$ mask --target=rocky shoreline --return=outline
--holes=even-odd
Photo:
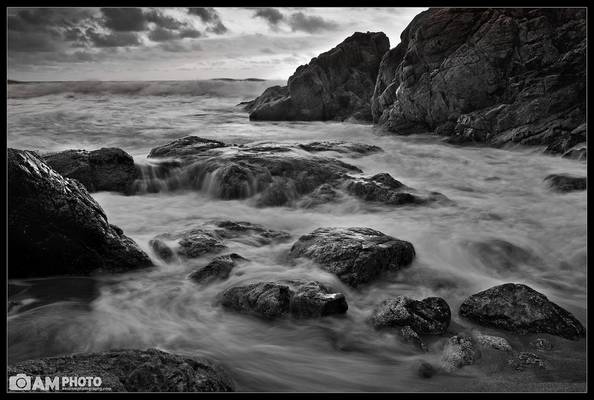
[[[254,120],[371,120],[387,131],[402,135],[431,132],[446,137],[447,142],[455,144],[475,143],[499,146],[514,144],[543,146],[546,152],[584,160],[586,156],[587,125],[585,120],[586,58],[585,9],[564,9],[432,8],[417,15],[401,35],[401,43],[389,50],[389,40],[380,32],[356,33],[334,48],[298,68],[290,78],[286,87],[277,86],[268,89],[258,98],[242,105]]]

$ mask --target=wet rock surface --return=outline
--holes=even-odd
[[[182,157],[200,154],[206,151],[226,146],[226,144],[216,140],[207,139],[194,136],[188,136],[173,141],[164,145],[154,148],[149,153],[148,158],[178,157]]]
[[[507,352],[512,351],[512,348],[508,341],[505,338],[494,336],[482,334],[478,334],[474,336],[474,338],[477,344],[481,346]]]
[[[297,145],[302,149],[312,153],[330,151],[354,155],[366,155],[383,151],[380,147],[373,145],[361,143],[352,143],[336,141],[325,141],[321,142],[313,142]]]
[[[548,340],[543,338],[536,338],[536,339],[530,342],[530,346],[534,348],[535,350],[540,351],[548,351],[553,350],[554,346],[551,341]]]
[[[357,32],[336,47],[312,59],[309,64],[300,66],[289,79],[286,88],[269,89],[248,105],[251,120],[343,120],[351,117],[361,120],[372,120],[369,106],[382,56],[389,48],[389,41],[385,34],[370,32],[365,33]]]
[[[149,245],[154,250],[157,255],[165,261],[171,261],[174,254],[182,258],[189,259],[196,258],[208,253],[216,253],[225,249],[226,247],[221,238],[215,233],[205,229],[195,228],[174,234],[167,233],[159,235],[149,241]]]
[[[300,237],[290,250],[290,257],[294,258],[303,257],[308,258],[316,262],[325,270],[334,274],[344,282],[354,287],[371,281],[386,271],[396,271],[412,262],[415,255],[414,248],[411,243],[386,235],[371,228],[353,227],[351,228],[319,228],[308,234]]]
[[[70,150],[44,155],[43,159],[47,164],[64,177],[75,179],[82,183],[89,192],[106,191],[115,191],[130,194],[134,182],[138,176],[138,172],[135,167],[133,158],[126,152],[118,148],[102,148],[94,151],[78,150]]]
[[[546,362],[534,353],[525,352],[521,352],[514,357],[508,361],[508,365],[518,371],[522,371],[524,370],[533,368],[538,369],[546,369]]]
[[[376,307],[371,318],[371,323],[376,329],[380,329],[409,326],[416,333],[422,335],[439,335],[445,333],[449,325],[451,317],[451,312],[449,306],[442,298],[436,297],[429,297],[419,301],[403,296],[399,296],[394,298],[385,300]]]
[[[480,350],[477,349],[473,340],[472,337],[465,335],[457,335],[449,338],[443,350],[441,361],[442,368],[448,372],[452,372],[467,365],[473,365],[481,356]]]
[[[585,130],[578,128],[585,123],[585,91],[586,19],[584,9],[432,8],[416,16],[401,35],[401,43],[384,55],[378,74],[371,108],[375,122],[398,134],[434,132],[451,137],[453,143],[474,142],[485,143],[497,146],[510,143],[547,146],[547,151],[562,154],[577,144],[585,142]]]
[[[331,288],[314,281],[290,280],[291,281],[259,282],[242,286],[231,287],[221,294],[221,304],[226,308],[242,313],[256,315],[268,319],[274,319],[287,316],[291,316],[295,318],[313,318],[345,313],[348,307],[344,294],[336,292]]]
[[[236,253],[232,253],[227,255],[223,255],[216,257],[205,266],[194,271],[187,277],[195,282],[204,284],[216,280],[224,280],[228,278],[233,268],[235,268],[239,263],[249,261]]]
[[[109,389],[113,392],[228,392],[234,390],[234,383],[225,370],[215,363],[207,359],[183,356],[169,353],[155,349],[145,350],[119,350],[97,353],[84,353],[67,356],[54,357],[30,360],[8,366],[8,375],[25,374],[33,376],[37,375],[46,376],[85,376],[100,377],[102,381],[101,387]]]
[[[551,174],[545,178],[545,181],[553,191],[565,193],[575,191],[579,191],[586,190],[587,181],[587,177],[578,177],[565,174]]]
[[[582,324],[569,312],[548,300],[546,296],[523,284],[508,283],[496,286],[468,297],[461,305],[459,311],[460,315],[482,325],[511,331],[519,334],[538,333],[547,333],[569,339],[576,340],[585,335],[585,330]]]
[[[109,223],[103,210],[79,181],[63,177],[45,163],[36,153],[12,149],[8,149],[8,245],[10,250],[8,256],[8,278],[38,277],[56,275],[87,275],[97,272],[124,272],[153,265],[149,258],[132,239],[123,234],[121,229]]]

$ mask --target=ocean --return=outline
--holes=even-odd
[[[47,152],[74,149],[123,148],[140,164],[146,164],[150,149],[188,135],[234,143],[271,142],[287,143],[336,140],[374,144],[384,151],[358,158],[336,153],[327,154],[360,168],[366,176],[385,171],[408,186],[444,193],[453,203],[418,207],[371,205],[351,197],[313,208],[279,207],[255,207],[247,200],[218,200],[207,190],[175,190],[129,196],[108,192],[93,193],[111,223],[119,226],[155,259],[156,269],[101,277],[62,277],[10,282],[28,287],[25,305],[8,316],[8,362],[75,352],[101,351],[113,348],[160,348],[174,353],[205,356],[217,360],[230,370],[240,391],[459,391],[496,386],[502,375],[479,366],[469,366],[452,375],[437,375],[431,379],[419,378],[415,368],[422,360],[439,364],[441,340],[428,341],[430,352],[422,353],[399,342],[393,333],[377,332],[367,323],[373,307],[386,298],[403,295],[419,299],[429,296],[442,296],[452,308],[452,327],[505,336],[515,348],[527,348],[528,338],[476,326],[458,317],[457,308],[467,296],[505,282],[524,283],[541,292],[586,324],[586,238],[587,192],[559,194],[551,191],[542,180],[551,173],[586,175],[586,163],[543,154],[540,147],[500,149],[478,146],[452,146],[433,135],[397,136],[370,124],[343,122],[252,122],[237,104],[256,97],[266,88],[284,81],[204,81],[104,82],[45,82],[8,85],[7,147]],[[365,226],[413,243],[417,256],[411,266],[361,289],[352,289],[307,261],[290,266],[285,262],[288,248],[301,235],[326,226]],[[155,258],[147,242],[158,234],[192,227],[214,218],[248,221],[291,233],[293,240],[286,243],[258,247],[233,242],[228,249],[251,260],[225,281],[200,288],[187,279],[188,273],[208,260],[207,256],[193,262],[166,264]],[[217,303],[217,294],[226,288],[246,281],[307,278],[331,284],[346,295],[350,309],[344,317],[268,322],[223,310]],[[545,376],[536,375],[533,381],[585,382],[585,342],[572,342],[557,338],[554,358],[568,364],[567,371]]]

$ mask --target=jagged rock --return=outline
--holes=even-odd
[[[398,134],[435,131],[441,134],[452,135],[454,142],[479,142],[498,146],[512,142],[530,145],[546,145],[549,152],[563,153],[576,144],[585,141],[585,131],[574,131],[585,122],[586,76],[586,14],[584,9],[476,8],[432,8],[417,15],[401,35],[401,43],[384,55],[378,74],[371,108],[375,122]]]
[[[549,340],[542,338],[536,338],[536,339],[530,342],[530,346],[537,350],[538,351],[549,351],[553,349],[553,345]]]
[[[274,102],[288,95],[288,90],[287,86],[282,87],[277,85],[272,87],[267,88],[259,97],[251,101],[240,103],[246,111],[251,112],[255,109],[260,107],[265,104]]]
[[[8,278],[38,277],[56,275],[87,275],[97,272],[122,272],[152,266],[150,259],[131,238],[124,235],[121,229],[109,223],[103,210],[78,181],[63,177],[46,164],[36,153],[8,148],[8,249]]]
[[[102,148],[94,151],[78,150],[68,150],[43,156],[45,162],[64,177],[75,179],[82,183],[89,192],[106,191],[113,191],[131,194],[133,183],[139,176],[132,157],[124,151],[118,148]]]
[[[477,334],[474,338],[478,344],[485,347],[492,348],[498,350],[507,352],[512,351],[512,348],[508,341],[504,338],[495,336],[481,334]]]
[[[311,60],[309,64],[300,66],[289,79],[286,88],[270,89],[251,103],[250,120],[343,120],[351,117],[361,120],[371,120],[370,104],[381,58],[389,48],[389,41],[385,34],[369,32],[365,33],[357,32],[336,47]]]
[[[532,353],[526,352],[522,352],[512,359],[508,360],[508,365],[519,371],[522,371],[528,368],[532,368],[545,369],[546,365],[545,361],[540,358],[536,355]]]
[[[207,283],[216,280],[224,280],[228,278],[232,269],[240,262],[248,261],[244,258],[236,253],[229,254],[216,257],[205,266],[194,271],[188,276],[188,278],[198,283]]]
[[[172,260],[173,254],[177,254],[179,257],[187,259],[196,258],[208,253],[215,253],[224,250],[226,247],[220,236],[213,232],[206,229],[196,228],[176,233],[169,233],[161,234],[150,240],[149,244],[158,256],[167,262]],[[173,250],[168,243],[168,242],[174,246]]]
[[[578,177],[572,176],[565,174],[551,174],[545,178],[545,182],[547,182],[552,190],[559,192],[568,192],[586,190],[587,181],[587,177]]]
[[[8,375],[25,374],[32,376],[88,376],[101,378],[102,382],[100,388],[108,389],[113,392],[225,392],[234,391],[234,384],[232,380],[222,367],[207,359],[183,356],[169,353],[156,349],[145,350],[118,350],[96,353],[83,353],[65,356],[36,359],[21,362],[8,366]]]
[[[164,145],[154,148],[149,153],[148,158],[177,157],[184,157],[203,153],[209,150],[226,146],[227,145],[219,141],[192,136],[188,136],[173,141]]]
[[[221,296],[221,302],[224,307],[243,313],[258,315],[267,319],[273,319],[289,315],[296,318],[312,318],[345,313],[348,308],[345,297],[342,293],[336,293],[333,289],[316,282],[310,281],[294,280],[290,281],[262,282],[232,287],[224,291]]]
[[[317,262],[323,269],[336,275],[344,282],[354,287],[369,282],[385,271],[396,271],[412,262],[415,254],[414,248],[411,243],[397,239],[370,228],[354,227],[350,228],[319,228],[308,234],[300,237],[290,250],[290,256],[294,258],[305,257]]]
[[[523,284],[508,283],[496,286],[473,295],[464,300],[459,309],[460,315],[482,325],[507,330],[521,334],[534,333],[548,333],[569,339],[576,340],[585,335],[585,330],[581,323],[569,312],[548,300],[544,295]]]
[[[408,326],[416,333],[422,335],[439,335],[445,333],[449,325],[451,317],[451,312],[449,306],[442,298],[436,297],[429,297],[419,301],[403,296],[397,296],[397,297],[385,300],[377,306],[373,313],[371,320],[372,325],[377,329],[400,327]]]
[[[449,338],[443,351],[441,359],[441,364],[443,369],[449,372],[451,372],[466,365],[472,365],[481,357],[481,353],[475,346],[471,337],[464,335],[457,335]]]

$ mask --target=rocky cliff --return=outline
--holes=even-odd
[[[547,152],[571,154],[571,148],[582,145],[586,138],[585,111],[586,87],[586,36],[585,9],[532,9],[440,8],[428,10],[416,16],[402,34],[400,44],[386,53],[382,59],[371,104],[371,110],[375,122],[398,134],[429,132],[450,136],[449,141],[454,143],[475,142],[497,145],[512,143],[547,146]]]
[[[350,117],[362,120],[372,120],[369,104],[373,91],[381,58],[389,49],[389,41],[384,33],[363,33],[357,32],[332,49],[311,60],[309,64],[300,66],[289,79],[286,87],[276,87],[268,89],[258,98],[246,104],[246,110],[250,111],[250,120],[343,120]]]

